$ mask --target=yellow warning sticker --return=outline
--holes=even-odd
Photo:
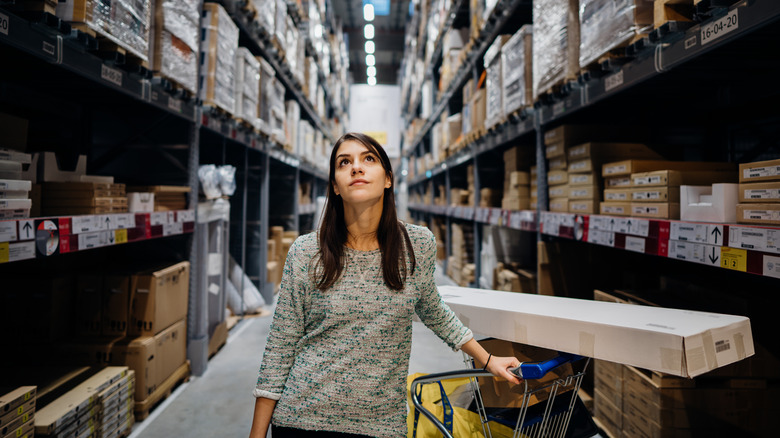
[[[7,242],[0,242],[0,263],[4,263],[9,261],[9,243]]]
[[[120,229],[115,231],[115,240],[116,244],[120,244],[128,242],[127,229]]]
[[[721,267],[742,272],[746,272],[747,268],[747,251],[743,249],[725,247],[721,247]]]

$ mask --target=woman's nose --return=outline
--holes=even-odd
[[[353,164],[352,169],[352,175],[354,175],[358,173],[363,173],[362,166],[359,161],[355,161]]]

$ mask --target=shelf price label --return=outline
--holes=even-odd
[[[128,239],[128,234],[127,229],[119,229],[114,231],[115,235],[115,244],[120,244],[127,243]]]
[[[5,263],[9,261],[9,243],[7,242],[0,242],[0,263]]]
[[[701,44],[703,45],[713,41],[737,29],[738,29],[738,9],[736,8],[730,12],[725,16],[713,22],[706,24],[701,27],[700,36]]]
[[[9,34],[9,18],[7,15],[0,13],[0,33],[7,35]]]

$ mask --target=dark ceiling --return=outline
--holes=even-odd
[[[400,66],[403,56],[405,26],[408,20],[409,0],[392,0],[390,4],[390,14],[386,16],[376,16],[372,23],[375,28],[375,35],[374,40],[376,49],[377,84],[397,84]],[[368,22],[364,21],[362,0],[331,0],[335,17],[342,25],[348,46],[350,66],[349,71],[355,84],[365,84],[367,80],[366,74],[364,25]]]

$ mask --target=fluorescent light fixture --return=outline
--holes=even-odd
[[[315,27],[314,32],[315,30],[315,37],[320,38],[322,38],[323,34],[323,26],[320,24],[316,24]]]
[[[366,65],[369,66],[375,66],[376,64],[376,60],[374,55],[366,55]]]
[[[375,32],[374,25],[370,24],[366,24],[364,27],[364,35],[366,39],[373,39],[375,34]]]
[[[368,66],[366,72],[367,70],[367,76],[372,77],[372,76],[375,77],[377,72],[376,67],[372,66]]]
[[[375,51],[375,44],[373,41],[369,40],[370,41],[366,41],[365,46],[365,52],[368,54],[373,54]]]
[[[371,4],[365,4],[363,8],[364,19],[367,21],[373,21],[375,17],[374,10],[374,6]]]
[[[376,82],[376,77],[372,76],[370,76],[367,78],[367,82],[369,86],[373,86],[376,85],[377,81]]]

